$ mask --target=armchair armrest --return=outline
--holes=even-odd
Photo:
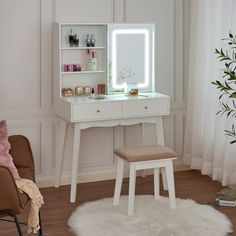
[[[17,214],[22,210],[21,203],[20,194],[17,187],[14,179],[12,174],[8,168],[4,166],[0,166],[0,186],[1,190],[0,199],[0,211],[5,210],[9,210]]]

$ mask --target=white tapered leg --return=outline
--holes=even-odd
[[[164,190],[168,190],[167,178],[166,173],[166,169],[165,168],[161,168],[162,182]]]
[[[157,117],[156,122],[156,132],[157,144],[162,145],[164,145],[164,137],[163,128],[162,119],[161,117]]]
[[[114,205],[118,205],[119,204],[119,200],[120,198],[122,185],[123,179],[124,163],[120,158],[118,158],[117,165],[117,170],[116,177],[115,188],[113,202]]]
[[[146,127],[145,123],[142,123],[142,145],[146,145],[145,131],[145,127]],[[140,175],[142,178],[146,177],[146,171],[144,170],[140,170]]]
[[[75,123],[74,128],[73,148],[72,165],[72,170],[71,183],[71,187],[70,202],[72,202],[72,203],[76,201],[76,197],[77,183],[77,179],[78,169],[79,159],[80,141],[80,125],[79,123]]]
[[[164,135],[163,128],[162,117],[157,117],[156,122],[156,132],[157,144],[162,145],[164,145]],[[166,177],[165,168],[161,168],[162,180],[164,190],[168,190]]]
[[[160,173],[159,168],[155,168],[154,171],[154,198],[156,199],[160,198],[160,181],[159,177]]]
[[[173,169],[173,165],[172,160],[170,160],[166,167],[167,181],[169,191],[170,207],[173,209],[177,208],[176,207],[175,190],[174,178]]]
[[[130,164],[130,168],[129,185],[129,189],[128,206],[128,216],[133,215],[134,209],[135,193],[136,174],[136,171],[135,164]]]
[[[54,186],[57,187],[61,186],[60,185],[60,181],[63,164],[64,158],[64,151],[65,139],[67,123],[62,119],[60,119],[59,135],[58,139],[56,155],[57,160],[56,161],[56,174]]]

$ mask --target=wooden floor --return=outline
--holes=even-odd
[[[113,196],[114,184],[114,180],[104,181],[81,184],[78,185],[77,202],[73,204],[69,203],[69,198],[70,186],[63,186],[57,189],[55,188],[46,188],[40,190],[44,196],[45,204],[41,210],[41,213],[44,236],[72,236],[72,234],[67,226],[67,220],[72,212],[76,209],[76,207],[85,202]],[[191,170],[192,171],[175,172],[176,196],[183,199],[192,199],[202,204],[208,204],[213,206],[220,211],[226,214],[234,225],[236,232],[236,208],[230,207],[215,207],[214,201],[217,190],[218,191],[222,188],[220,183],[212,180],[207,176],[201,175],[199,171]],[[148,176],[144,178],[138,177],[136,185],[136,194],[153,194],[153,176]],[[17,235],[14,224],[0,221],[0,236],[12,236]],[[128,191],[128,179],[125,179],[123,184],[122,193],[123,194],[127,195]],[[22,214],[19,218],[24,221],[26,220],[26,214]],[[161,190],[161,195],[167,195],[166,191]],[[26,226],[22,226],[22,227],[26,236]],[[236,235],[236,233],[233,233],[229,235]]]

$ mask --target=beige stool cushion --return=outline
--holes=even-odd
[[[146,145],[144,146],[134,146],[122,148],[119,148],[114,151],[115,154],[121,158],[124,159],[129,162],[134,162],[145,161],[163,159],[175,158],[178,156],[177,155],[173,150],[162,145]]]

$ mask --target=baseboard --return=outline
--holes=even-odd
[[[175,172],[179,171],[183,171],[190,170],[190,167],[185,165],[183,165],[181,161],[177,159],[174,163],[174,170]]]
[[[107,180],[115,179],[116,172],[114,171],[116,170],[109,170],[107,171],[91,172],[87,174],[81,173],[83,174],[79,174],[77,181],[79,183],[83,183],[100,181]],[[36,183],[37,181],[37,185],[41,188],[54,186],[54,180],[55,182],[54,176],[50,176],[46,177],[41,177],[43,178],[38,177]],[[70,185],[71,183],[71,176],[68,174],[66,174],[61,177],[61,185]],[[124,174],[128,176],[128,173],[126,173]]]
[[[110,180],[115,179],[116,174],[116,170],[108,170],[106,171],[93,172],[87,173],[83,173],[79,174],[77,182],[80,183],[94,182],[99,181]],[[54,176],[49,176],[45,177],[37,177],[37,185],[41,188],[49,187],[53,187],[54,185],[54,180],[55,182]],[[70,185],[71,181],[71,177],[69,173],[67,173],[61,177],[61,185]],[[180,171],[189,170],[189,167],[185,166],[181,163],[175,162],[174,165],[174,171]],[[145,170],[145,172],[138,172],[137,175],[138,176],[142,175],[144,177],[145,175],[149,175],[153,174],[153,170]],[[129,174],[128,169],[124,171],[124,177],[128,177]]]

